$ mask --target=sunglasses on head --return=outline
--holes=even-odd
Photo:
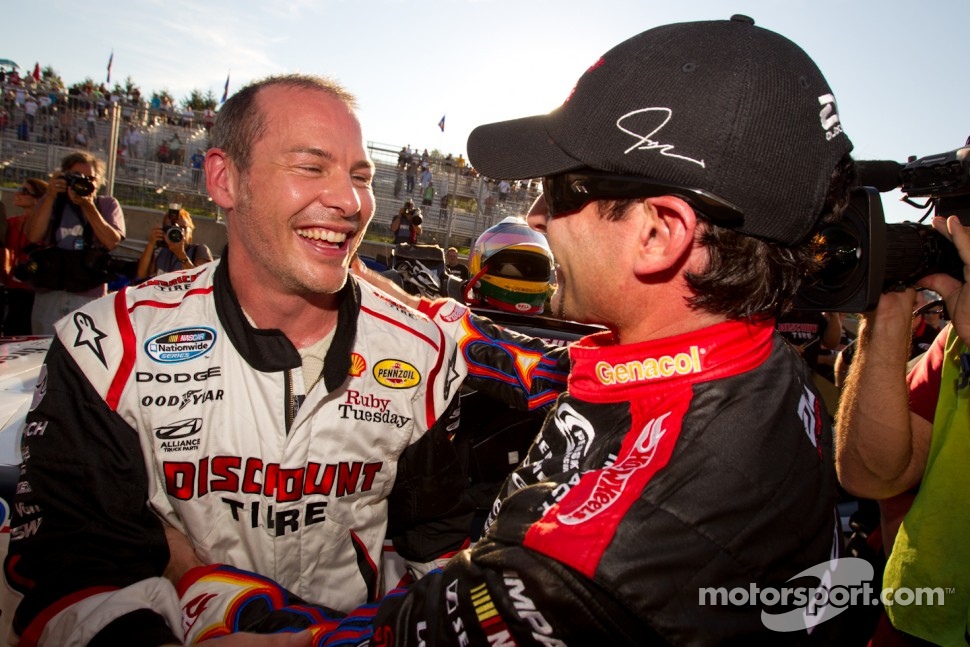
[[[623,176],[595,170],[583,170],[542,177],[543,194],[550,216],[554,217],[577,212],[590,202],[597,200],[644,198],[671,195],[680,197],[715,224],[726,227],[737,227],[744,223],[744,215],[738,207],[702,189],[691,188],[648,178],[633,176]]]

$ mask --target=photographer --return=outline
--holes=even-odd
[[[420,209],[415,207],[413,200],[409,199],[394,218],[391,224],[391,230],[394,238],[393,241],[395,245],[405,243],[416,244],[418,238],[422,232],[422,224],[423,220]]]
[[[163,219],[161,226],[152,229],[145,247],[139,259],[135,278],[140,281],[150,277],[174,271],[194,268],[213,260],[211,252],[205,244],[192,243],[194,224],[188,211],[173,203]]]
[[[103,269],[109,254],[125,237],[125,220],[120,204],[113,197],[95,195],[103,178],[103,162],[88,152],[75,152],[63,157],[60,170],[53,173],[45,196],[26,223],[25,232],[29,242],[49,247],[51,251],[45,256],[33,283],[37,291],[32,317],[32,333],[37,334],[53,334],[53,324],[68,313],[107,293],[107,274]]]
[[[951,322],[906,376],[912,336],[912,319],[916,296],[914,288],[883,293],[875,310],[864,315],[858,341],[858,349],[843,391],[838,415],[836,460],[840,481],[847,491],[859,497],[886,500],[918,487],[919,491],[896,532],[884,574],[883,586],[891,588],[945,587],[948,592],[943,603],[926,606],[886,605],[887,616],[896,630],[936,644],[960,644],[965,638],[970,607],[970,560],[965,547],[970,529],[970,519],[964,494],[970,490],[968,418],[970,414],[970,351],[970,293],[964,285],[970,274],[970,229],[955,216],[934,218],[933,228],[954,243],[964,264],[963,283],[946,274],[933,274],[919,279],[919,285],[943,294]],[[891,629],[883,625],[871,644],[899,644]]]

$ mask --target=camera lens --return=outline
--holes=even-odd
[[[165,232],[165,237],[167,241],[173,244],[176,244],[182,241],[184,236],[182,231],[178,226],[173,226],[168,228]]]

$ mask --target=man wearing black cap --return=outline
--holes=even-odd
[[[814,266],[811,234],[825,212],[843,208],[852,179],[851,144],[842,130],[832,92],[812,60],[794,44],[740,16],[728,21],[673,24],[646,31],[611,49],[585,73],[564,105],[547,115],[482,126],[469,136],[469,159],[483,175],[498,179],[542,178],[547,213],[529,217],[546,234],[557,261],[558,289],[551,302],[558,316],[608,327],[570,346],[572,366],[567,393],[560,395],[523,463],[509,476],[492,510],[483,539],[408,589],[389,594],[377,609],[349,616],[327,640],[358,635],[379,645],[528,644],[643,644],[802,643],[830,640],[840,611],[819,599],[818,582],[852,585],[830,559],[841,555],[830,423],[805,362],[774,330],[774,319],[788,308],[801,279]],[[451,301],[425,307],[444,329],[452,329],[466,355],[482,338],[466,310]],[[818,606],[790,596],[798,585]]]

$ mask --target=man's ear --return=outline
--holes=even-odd
[[[664,272],[681,265],[687,258],[693,248],[694,238],[697,221],[693,208],[682,199],[674,196],[662,196],[653,198],[646,198],[640,204],[642,223],[640,238],[640,249],[635,268],[635,273],[643,275]]]
[[[235,189],[237,185],[238,171],[223,149],[211,148],[206,153],[204,165],[207,191],[215,203],[226,210],[233,208],[236,200]]]

